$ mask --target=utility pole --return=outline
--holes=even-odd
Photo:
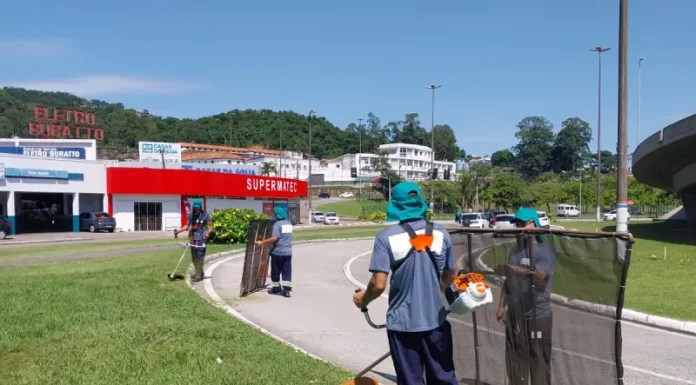
[[[308,215],[309,219],[308,224],[311,224],[312,212],[312,198],[311,183],[312,161],[312,149],[311,145],[312,137],[312,115],[317,112],[314,110],[310,110],[308,117],[309,123],[309,139],[308,148],[309,172],[307,181],[308,185],[309,209]]]
[[[284,156],[282,144],[282,126],[280,126],[279,129],[280,148],[279,163],[279,175],[282,179],[283,175],[283,165],[282,161]],[[276,122],[278,121],[276,118]]]
[[[617,190],[617,221],[616,232],[628,232],[628,203],[627,188],[628,183],[627,176],[628,156],[627,152],[628,144],[627,115],[628,87],[627,74],[628,70],[627,65],[628,13],[628,0],[620,0],[619,35],[619,71],[618,94],[618,163]]]
[[[642,63],[645,57],[641,57],[638,61],[638,94],[637,117],[637,125],[636,142],[636,146],[634,149],[634,153],[637,148],[639,144],[640,140],[641,108],[641,100],[642,94],[641,96],[642,86]]]
[[[611,49],[610,47],[602,48],[600,45],[591,49],[591,51],[598,53],[598,112],[597,135],[597,170],[596,215],[596,221],[601,222],[601,208],[602,208],[600,199],[601,189],[601,95],[602,75],[601,54]]]
[[[361,168],[362,146],[362,124],[363,118],[358,119],[359,123],[358,127],[359,135],[359,147],[358,164],[357,171],[359,191],[359,195],[358,199],[362,201],[362,191]]]
[[[435,150],[434,147],[434,124],[435,102],[435,90],[441,87],[441,85],[437,85],[431,84],[425,88],[432,90],[431,116],[431,178],[434,171]],[[431,210],[434,210],[434,185],[435,181],[434,178],[431,182],[430,201],[430,206]]]

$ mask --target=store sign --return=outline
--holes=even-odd
[[[231,174],[254,175],[259,175],[261,170],[260,166],[248,166],[244,165],[234,166],[218,166],[214,165],[198,164],[182,164],[180,169],[188,170],[207,171],[212,172],[227,173]]]
[[[164,155],[164,162],[174,162],[181,163],[181,145],[178,143],[152,142],[139,142],[139,158],[140,162],[161,162]]]
[[[0,153],[13,154],[36,157],[66,159],[86,159],[86,153],[84,148],[74,147],[0,147]]]
[[[0,180],[5,180],[5,165],[0,163]]]
[[[69,179],[69,172],[62,170],[31,169],[8,168],[4,171],[7,177],[20,177],[29,178],[52,179]]]
[[[96,126],[96,118],[94,112],[88,112],[75,109],[63,108],[55,108],[51,109],[44,106],[36,105],[34,109],[34,120],[29,122],[29,134],[32,136],[38,136],[46,138],[65,139],[95,139],[100,141],[104,141],[104,129]]]
[[[247,192],[254,192],[258,191],[269,192],[277,192],[294,193],[298,192],[298,182],[291,180],[260,179],[254,178],[247,178],[246,183],[246,188]]]

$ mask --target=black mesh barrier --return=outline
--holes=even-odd
[[[244,297],[249,294],[259,290],[266,286],[266,279],[268,271],[270,246],[259,246],[254,243],[258,240],[262,240],[270,237],[272,233],[273,221],[269,220],[251,220],[249,226],[247,235],[246,254],[245,252],[243,271],[240,290],[240,296]]]
[[[449,319],[453,330],[457,376],[461,384],[514,385],[531,384],[578,385],[623,384],[623,367],[621,361],[621,331],[620,316],[632,242],[631,234],[592,233],[552,230],[514,230],[496,231],[465,229],[450,232],[458,267],[483,275],[493,294],[493,303],[464,314],[450,314]]]

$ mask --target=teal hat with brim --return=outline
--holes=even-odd
[[[280,206],[276,206],[274,209],[274,213],[275,217],[279,220],[283,220],[287,219],[287,214],[285,210],[281,207]]]
[[[197,198],[195,200],[194,198],[191,207],[193,208],[197,208],[202,209],[202,200]]]
[[[515,218],[516,222],[521,222],[526,223],[533,220],[536,228],[541,228],[540,221],[538,214],[534,209],[527,207],[523,207],[518,209],[515,213]]]
[[[387,221],[391,222],[396,221],[401,222],[419,219],[425,219],[428,208],[427,204],[423,198],[420,188],[416,183],[410,182],[402,182],[397,184],[392,188],[391,195],[391,199],[387,206],[386,212],[387,216]]]

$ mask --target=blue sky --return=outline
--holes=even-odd
[[[447,123],[454,128],[460,146],[470,153],[482,155],[515,145],[515,124],[525,116],[544,115],[559,129],[563,118],[578,116],[597,126],[597,56],[588,49],[597,45],[613,47],[603,57],[603,149],[616,150],[618,59],[618,0],[382,1],[210,1],[195,6],[181,0],[121,1],[117,3],[86,1],[62,3],[37,0],[4,4],[0,26],[0,84],[51,90],[59,89],[165,115],[194,118],[234,109],[259,108],[305,112],[314,109],[341,128],[373,111],[384,122],[401,119],[406,112],[417,112],[425,125],[430,125],[430,91],[424,87],[431,83],[443,85],[436,93],[436,123]],[[676,120],[696,112],[696,53],[693,49],[696,33],[692,26],[696,0],[631,0],[629,27],[629,153],[636,143],[638,57],[645,57],[643,64],[641,138],[645,137]]]

